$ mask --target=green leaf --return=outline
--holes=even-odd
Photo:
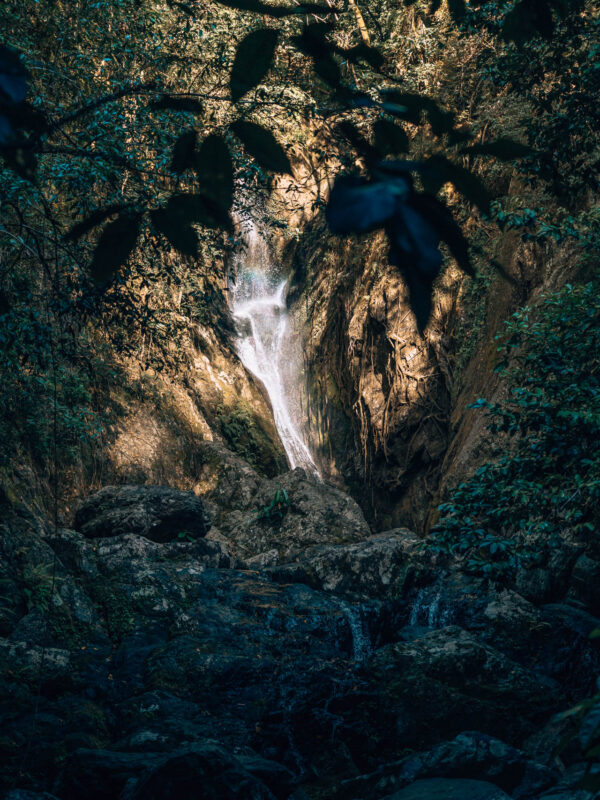
[[[135,248],[140,229],[141,215],[137,214],[121,213],[116,220],[107,224],[102,232],[95,250],[91,266],[91,273],[94,283],[101,288],[105,288],[111,281],[119,270],[125,263]]]
[[[476,144],[461,149],[461,153],[468,155],[489,155],[504,161],[510,161],[533,155],[536,151],[528,146],[507,138],[501,138],[495,141],[483,144]]]
[[[210,134],[202,143],[197,155],[195,168],[201,183],[202,195],[213,204],[215,213],[220,217],[224,223],[233,201],[234,182],[233,177],[233,167],[230,152],[223,138],[216,134]]]
[[[189,130],[178,137],[173,149],[172,159],[170,167],[171,171],[180,174],[187,169],[195,166],[195,161],[197,138],[197,134],[195,130]]]
[[[73,241],[77,239],[102,223],[110,217],[128,208],[123,204],[112,204],[102,209],[99,209],[93,212],[84,220],[74,225],[63,237],[65,241]]]
[[[230,79],[230,87],[232,99],[234,103],[251,89],[260,83],[270,69],[278,39],[278,31],[271,29],[261,29],[248,34],[240,43],[237,50]]]
[[[244,120],[238,120],[231,125],[231,129],[242,142],[247,152],[265,169],[276,172],[292,174],[291,164],[286,153],[270,131],[255,123]]]

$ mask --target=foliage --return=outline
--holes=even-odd
[[[263,520],[269,522],[281,522],[288,511],[290,506],[290,500],[286,491],[280,484],[269,504],[263,507],[256,512],[256,516],[257,520]]]
[[[543,296],[536,307],[526,307],[515,313],[505,326],[498,349],[503,359],[497,368],[509,387],[508,398],[496,402],[480,399],[471,407],[488,412],[491,439],[497,443],[491,460],[480,466],[472,477],[452,491],[449,501],[440,506],[441,518],[432,531],[427,546],[433,550],[461,556],[469,570],[493,576],[511,575],[519,566],[536,564],[567,530],[584,539],[596,530],[598,501],[600,497],[600,456],[596,445],[600,431],[600,303],[597,283],[580,286],[566,285],[562,290]]]

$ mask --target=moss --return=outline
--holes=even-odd
[[[216,422],[219,431],[232,451],[247,461],[259,472],[269,477],[273,477],[285,469],[285,464],[280,451],[265,430],[259,417],[253,413],[249,406],[244,401],[237,401],[233,406],[227,407],[221,404],[217,410]]]
[[[120,587],[104,581],[98,581],[91,585],[90,594],[97,605],[105,626],[107,634],[112,641],[118,643],[133,630],[135,623],[135,613],[129,599]]]

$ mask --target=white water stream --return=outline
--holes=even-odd
[[[291,468],[302,467],[311,475],[319,478],[319,472],[301,433],[302,425],[292,399],[301,379],[294,332],[290,330],[289,319],[285,303],[285,292],[286,282],[272,276],[266,245],[253,225],[247,223],[245,233],[247,247],[238,265],[236,282],[232,291],[232,312],[238,323],[237,351],[244,365],[263,383],[271,402],[275,424]]]

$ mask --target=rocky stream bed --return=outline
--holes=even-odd
[[[600,670],[600,651],[588,634],[600,624],[600,561],[566,541],[547,565],[522,573],[513,588],[499,588],[439,563],[424,553],[416,536],[404,528],[373,535],[353,499],[297,470],[268,481],[226,450],[215,451],[213,488],[203,498],[163,486],[109,486],[82,503],[69,529],[53,527],[30,510],[3,497],[0,530],[0,737],[2,789],[10,800],[102,800],[283,799],[382,800],[590,800],[592,795],[576,787],[583,768],[576,737],[558,753],[558,745],[571,730],[569,720],[555,721],[555,715],[589,693]],[[259,519],[256,514],[282,486],[291,503],[281,518]]]

